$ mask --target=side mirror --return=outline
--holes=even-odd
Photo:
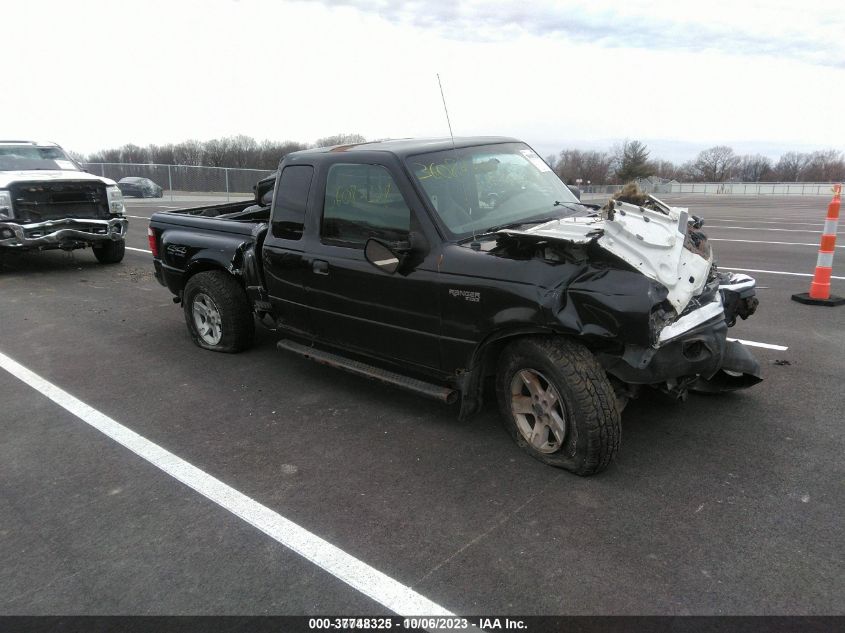
[[[365,247],[365,257],[368,262],[383,271],[389,274],[394,274],[399,268],[401,261],[401,256],[381,241],[374,238],[367,239]]]

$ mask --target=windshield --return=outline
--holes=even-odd
[[[461,239],[489,231],[501,226],[554,218],[581,213],[583,209],[572,206],[579,204],[578,200],[552,170],[532,149],[521,143],[505,143],[420,154],[406,158],[407,165],[427,195],[432,206],[453,238]]]
[[[78,166],[69,158],[61,148],[54,146],[41,147],[32,145],[0,145],[0,170],[79,170]]]

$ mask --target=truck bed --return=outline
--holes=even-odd
[[[242,201],[232,203],[183,209],[163,211],[153,214],[151,221],[153,225],[158,223],[190,227],[213,231],[217,231],[248,235],[252,233],[255,225],[268,222],[270,215],[270,207],[258,205],[253,201]]]

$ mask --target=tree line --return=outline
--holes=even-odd
[[[776,161],[759,154],[738,155],[730,146],[720,145],[703,150],[692,160],[680,164],[652,157],[649,148],[639,140],[625,140],[606,151],[566,149],[545,159],[565,182],[574,185],[579,178],[583,184],[620,184],[651,176],[685,182],[829,182],[845,180],[845,159],[842,152],[831,149],[806,153],[786,152]],[[174,144],[139,146],[130,143],[119,148],[102,150],[86,156],[75,154],[82,162],[101,163],[157,164],[243,168],[275,170],[280,160],[289,153],[307,148],[366,142],[362,134],[350,133],[323,137],[314,142],[257,140],[249,136],[239,135],[205,141],[189,140]]]
[[[730,146],[720,145],[703,150],[692,160],[679,164],[657,158],[652,160],[648,147],[638,140],[627,140],[606,151],[566,149],[545,159],[567,184],[575,184],[579,178],[583,184],[624,184],[633,180],[652,176],[682,182],[832,182],[845,180],[845,159],[842,152],[833,149],[810,152],[786,152],[776,161],[759,154],[738,155]]]
[[[289,153],[309,148],[364,142],[365,138],[359,134],[338,134],[319,139],[313,143],[286,140],[281,142],[268,140],[258,141],[249,136],[239,135],[205,141],[187,140],[180,143],[160,145],[151,144],[144,147],[133,144],[127,144],[119,148],[102,150],[86,155],[74,154],[82,162],[99,163],[158,164],[259,169],[275,170],[280,160]]]

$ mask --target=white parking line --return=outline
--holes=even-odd
[[[781,271],[777,271],[758,269],[754,269],[740,268],[727,265],[720,265],[719,268],[732,271],[751,272],[783,275],[807,277],[813,277],[814,275],[810,273],[800,273]],[[845,277],[841,276],[831,276],[831,279],[845,280]]]
[[[811,230],[807,229],[789,229],[773,228],[751,227],[729,226],[722,226],[710,225],[709,229],[722,229],[745,230],[765,231],[786,232],[799,232],[820,234],[822,231]]]
[[[788,350],[788,346],[784,346],[772,344],[758,342],[732,338],[727,338],[728,341],[738,342],[744,345],[782,351]]]
[[[126,246],[126,250],[128,250],[150,254],[152,254],[153,253],[149,250]]]
[[[780,245],[797,245],[819,247],[819,243],[816,242],[812,243],[796,243],[790,242],[770,241],[748,240],[721,238],[708,238],[708,241],[717,241],[732,242],[751,243]],[[845,248],[843,245],[837,245],[836,248]]]
[[[817,222],[813,223],[809,222],[801,222],[788,220],[780,221],[771,221],[757,220],[746,217],[742,218],[723,219],[717,218],[705,218],[705,222],[704,226],[707,226],[709,221],[726,222],[734,222],[741,221],[754,223],[775,224],[781,224],[796,225],[824,227],[823,222]]]
[[[743,221],[758,222],[754,218],[745,216],[724,218],[720,217],[713,217],[705,215],[704,218],[706,226],[708,221],[714,220],[715,221],[727,221],[732,222]],[[789,222],[796,218],[785,218],[766,216],[768,220],[780,220],[785,222]]]
[[[150,217],[146,216],[141,216],[127,215],[126,217],[130,218],[139,219],[150,220]]]
[[[162,471],[186,485],[360,592],[392,611],[402,616],[421,615],[452,616],[450,612],[404,585],[333,545],[124,426],[66,392],[0,352],[0,367],[8,372],[81,420],[130,450]]]

